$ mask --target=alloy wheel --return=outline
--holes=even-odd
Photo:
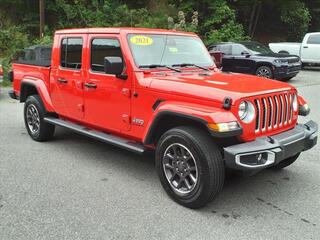
[[[31,104],[27,106],[26,115],[27,124],[29,129],[32,134],[36,134],[40,129],[40,118],[39,113],[35,105]]]
[[[262,68],[257,72],[257,76],[266,77],[266,78],[270,78],[272,77],[272,73],[267,69],[266,68]]]
[[[185,195],[190,193],[195,187],[198,181],[199,174],[196,162],[194,157],[191,152],[187,147],[183,145],[178,143],[174,143],[167,147],[163,156],[163,169],[166,177],[171,187],[177,194],[181,195]]]

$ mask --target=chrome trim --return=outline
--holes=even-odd
[[[284,110],[285,116],[285,120],[284,125],[287,125],[288,124],[288,120],[289,108],[288,110],[289,106],[289,101],[288,96],[286,93],[284,96],[286,107],[285,112]]]
[[[256,127],[255,133],[256,131],[256,133],[260,132],[260,128],[261,122],[260,123],[261,119],[261,110],[260,103],[259,99],[255,99],[255,100],[257,104],[257,109],[258,107],[257,112],[256,118],[257,116],[258,120],[258,125]]]
[[[255,168],[260,168],[262,167],[271,165],[275,163],[275,153],[271,151],[265,150],[263,151],[252,152],[248,153],[238,154],[235,156],[235,161],[237,165],[245,167],[254,169]],[[242,156],[246,156],[256,154],[264,154],[262,153],[267,153],[267,160],[264,164],[258,165],[254,165],[256,166],[244,164],[240,162],[240,157]]]
[[[263,119],[264,123],[262,127],[262,131],[264,132],[265,130],[266,132],[267,124],[268,108],[265,98],[262,98],[263,103],[265,111],[264,111],[263,115]]]
[[[278,97],[277,95],[274,95],[275,100],[276,104],[276,108],[277,110],[275,114],[275,117],[274,128],[277,128],[279,124],[278,122],[279,118],[278,115],[279,117],[279,112],[280,108],[279,104]]]
[[[272,129],[274,117],[273,99],[272,101],[272,99],[269,95],[268,99],[270,106],[271,110],[271,114],[269,115],[268,128],[268,129]]]
[[[281,119],[279,120],[280,122],[279,127],[281,127],[283,125],[284,121],[284,102],[283,97],[284,96],[280,95],[280,102],[281,110],[280,115],[281,113]]]

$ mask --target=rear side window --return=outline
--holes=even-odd
[[[226,55],[231,55],[232,47],[232,45],[230,44],[224,44],[219,46],[219,50]]]
[[[123,59],[119,41],[115,39],[108,39],[98,38],[92,40],[91,49],[91,69],[94,71],[100,72],[104,72],[104,58],[107,57],[120,57]]]
[[[307,43],[308,44],[320,44],[320,34],[313,34],[315,35],[311,35],[308,40]]]
[[[82,38],[64,38],[61,43],[61,66],[66,68],[75,69],[81,69],[82,57],[82,48],[83,42]]]

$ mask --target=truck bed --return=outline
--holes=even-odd
[[[13,87],[14,91],[17,96],[20,96],[20,92],[21,82],[22,79],[29,79],[35,81],[42,79],[45,84],[48,89],[49,89],[50,72],[50,66],[43,66],[27,64],[19,63],[15,62],[17,63],[13,63],[12,67],[13,71]]]
[[[281,42],[283,43],[270,43],[269,46],[272,51],[276,53],[288,53],[292,55],[295,55],[300,56],[301,43],[285,42]]]

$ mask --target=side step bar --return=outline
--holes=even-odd
[[[132,141],[116,136],[102,132],[87,128],[81,125],[60,119],[52,117],[45,117],[44,120],[45,121],[51,124],[66,128],[75,132],[95,139],[115,146],[131,151],[136,153],[143,154],[146,150],[146,149],[142,144]]]

